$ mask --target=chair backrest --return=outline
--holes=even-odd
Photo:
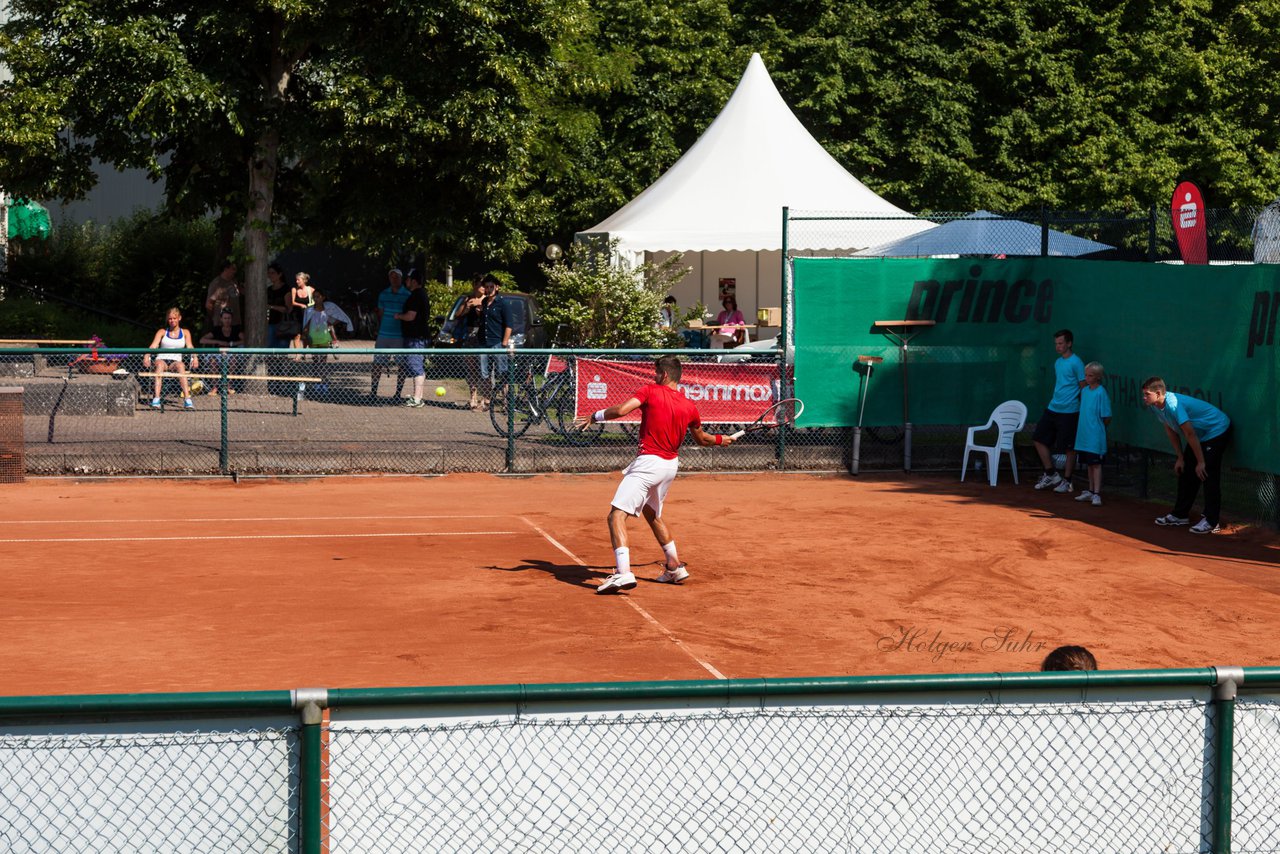
[[[1001,449],[1013,449],[1014,435],[1025,426],[1027,415],[1027,406],[1019,400],[1010,400],[1002,403],[993,410],[991,419],[998,428],[999,432],[997,444]]]

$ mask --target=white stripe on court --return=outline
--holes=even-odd
[[[726,680],[726,676],[709,663],[696,656],[686,645],[669,630],[632,599],[628,596],[624,598],[627,603],[671,641],[677,648],[710,673],[717,679]],[[540,527],[524,516],[518,517],[555,547],[580,566],[587,569],[588,565]]]
[[[509,514],[462,514],[457,515],[407,515],[331,516],[243,517],[202,517],[175,519],[171,517],[163,518],[73,519],[37,520],[0,520],[0,524],[92,524],[181,523],[231,522],[316,521],[359,520],[413,520],[510,518]]]
[[[231,535],[177,536],[142,536],[79,538],[22,538],[0,539],[0,544],[35,543],[49,544],[56,543],[117,542],[199,541],[238,540],[318,539],[388,538],[505,535],[516,535],[522,533],[517,531],[465,531],[461,532],[404,532],[382,533],[336,533],[294,534]]]

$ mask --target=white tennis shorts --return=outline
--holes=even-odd
[[[669,460],[655,455],[640,455],[623,470],[623,477],[611,502],[612,506],[633,516],[637,516],[645,505],[651,506],[656,517],[661,517],[664,499],[677,473],[679,464],[678,459]]]

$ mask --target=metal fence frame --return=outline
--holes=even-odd
[[[1280,686],[1280,668],[1207,667],[1186,669],[1041,673],[1007,673],[647,682],[267,691],[227,693],[96,695],[0,698],[0,763],[16,727],[25,733],[43,727],[72,733],[79,722],[132,722],[181,735],[191,716],[295,715],[300,749],[289,761],[296,766],[278,772],[296,782],[298,807],[288,849],[317,854],[326,848],[325,817],[332,808],[334,781],[323,778],[333,771],[325,766],[327,711],[397,708],[450,719],[480,708],[518,715],[532,704],[552,704],[593,716],[615,709],[689,705],[729,708],[749,713],[785,699],[832,706],[870,696],[891,697],[895,703],[953,706],[959,704],[994,714],[1015,704],[1039,702],[1028,698],[1029,692],[1078,692],[1080,704],[1108,703],[1103,690],[1143,692],[1161,688],[1205,703],[1203,758],[1212,765],[1213,788],[1201,792],[1201,814],[1213,817],[1205,835],[1212,851],[1227,854],[1231,849],[1237,736],[1236,703],[1239,693],[1273,695]],[[39,806],[41,796],[52,798],[60,781],[54,775],[45,780],[48,792],[23,792],[25,798]],[[1280,768],[1268,769],[1268,786],[1280,778]],[[377,839],[362,840],[365,851],[378,849]],[[95,850],[101,842],[88,841],[85,850]],[[983,695],[987,701],[974,705],[973,695]],[[131,844],[147,849],[147,842],[134,839]]]

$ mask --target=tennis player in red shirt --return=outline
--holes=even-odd
[[[655,382],[641,388],[625,402],[577,419],[578,429],[584,429],[588,424],[617,419],[640,407],[639,456],[622,471],[624,476],[612,500],[608,523],[616,564],[615,572],[596,588],[597,595],[635,588],[636,580],[630,568],[626,522],[628,517],[643,514],[665,554],[664,570],[657,578],[657,582],[679,584],[688,578],[687,567],[679,561],[673,536],[661,517],[664,498],[678,470],[678,451],[687,431],[700,446],[729,445],[734,441],[730,436],[703,432],[698,410],[678,388],[683,369],[676,356],[663,356],[655,361]]]

